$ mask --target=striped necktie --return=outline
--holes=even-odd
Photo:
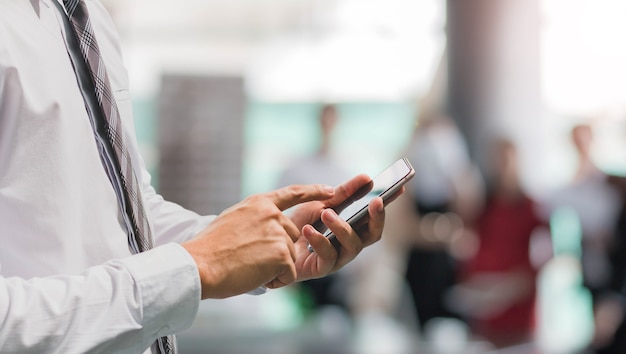
[[[129,247],[133,253],[143,252],[153,247],[153,241],[151,231],[143,205],[139,180],[133,169],[122,129],[122,122],[115,99],[112,92],[107,72],[94,34],[87,7],[84,0],[63,0],[69,23],[66,22],[66,32],[70,26],[73,36],[66,33],[68,48],[95,134],[103,164],[116,192],[118,201],[122,210],[128,232]],[[157,348],[160,353],[176,353],[176,342],[174,336],[168,336],[157,339]]]

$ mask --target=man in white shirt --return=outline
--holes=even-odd
[[[192,323],[201,299],[226,297],[262,289],[280,287],[292,282],[324,276],[337,270],[349,262],[366,246],[380,239],[384,222],[383,200],[375,199],[369,206],[370,223],[357,232],[330,210],[367,182],[370,178],[361,174],[336,189],[320,185],[293,186],[248,198],[217,216],[200,216],[162,199],[150,185],[150,179],[137,152],[126,72],[122,61],[116,30],[99,0],[85,0],[119,110],[134,169],[141,180],[141,196],[153,233],[155,248],[133,256],[129,249],[126,229],[115,192],[101,162],[98,149],[64,39],[63,15],[51,0],[0,0],[0,352],[49,352],[60,353],[105,352],[136,353],[157,351],[153,344],[157,338],[178,332]],[[309,224],[320,216],[342,243],[338,251]],[[289,218],[281,211],[301,203]],[[315,248],[314,254],[307,251],[307,241]]]

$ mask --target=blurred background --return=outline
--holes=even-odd
[[[626,172],[626,46],[626,2],[619,0],[201,0],[187,0],[176,6],[161,0],[103,0],[117,25],[130,78],[139,143],[157,190],[165,197],[199,213],[215,214],[249,195],[293,183],[338,183],[361,171],[373,175],[403,155],[408,157],[418,171],[405,194],[389,207],[385,237],[342,271],[324,280],[307,282],[264,294],[204,302],[194,326],[179,336],[182,353],[623,353],[621,298],[626,267],[620,256],[625,246],[624,183]]]

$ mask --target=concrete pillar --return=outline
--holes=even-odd
[[[522,182],[532,186],[539,176],[532,169],[537,167],[537,154],[540,154],[543,140],[543,124],[544,114],[540,84],[540,27],[539,0],[447,0],[448,78],[448,112],[458,123],[461,130],[467,138],[471,156],[483,171],[487,170],[489,143],[496,136],[503,135],[509,137],[518,144],[523,173]]]

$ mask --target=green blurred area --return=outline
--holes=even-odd
[[[320,134],[318,120],[321,104],[314,102],[288,103],[248,102],[244,119],[244,136],[241,197],[274,189],[280,174],[287,164],[295,158],[314,153],[318,147]],[[349,172],[374,174],[400,156],[410,140],[415,122],[415,105],[404,102],[353,102],[337,104],[340,117],[332,138],[332,153],[339,161],[344,161]],[[158,131],[157,102],[153,99],[137,99],[133,104],[137,138],[147,167],[153,178],[152,183],[158,190]]]
[[[277,103],[249,102],[245,125],[242,196],[274,189],[280,174],[287,164],[297,157],[314,153],[318,147],[320,134],[318,116],[321,104],[316,103]],[[415,107],[411,104],[400,102],[358,102],[337,104],[339,115],[339,120],[331,138],[331,154],[340,161],[344,162],[348,170],[354,173],[375,173],[395,160],[406,147],[412,134],[415,116]]]

